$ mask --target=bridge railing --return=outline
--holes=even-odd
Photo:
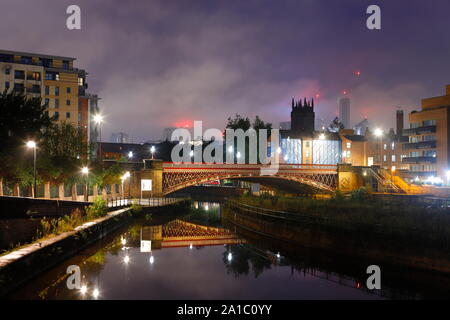
[[[226,164],[228,163],[220,164],[192,163],[183,163],[163,162],[163,168],[170,169],[170,168],[179,169],[230,169],[235,169],[250,170],[254,169],[258,170],[266,167],[270,167],[270,165],[256,164]],[[281,164],[280,162],[278,169],[281,170],[328,170],[337,171],[337,165],[319,164]]]

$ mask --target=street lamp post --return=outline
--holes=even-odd
[[[89,168],[87,167],[83,167],[81,171],[83,175],[87,176],[86,177],[85,186],[85,201],[88,202],[88,180]]]
[[[101,161],[102,159],[102,144],[101,129],[101,124],[103,120],[103,119],[102,115],[98,114],[97,113],[94,117],[94,121],[99,127],[99,156]]]
[[[383,130],[379,128],[375,129],[375,136],[379,138],[380,152],[380,169],[382,166],[382,152],[383,148],[382,143]]]
[[[155,146],[151,146],[150,150],[152,157],[152,161],[154,159],[154,155],[155,151],[156,151]]]
[[[32,148],[33,150],[33,163],[34,167],[33,174],[34,181],[33,186],[33,198],[36,198],[37,188],[37,177],[36,158],[36,143],[33,141],[28,141],[26,145],[27,145],[28,148]]]

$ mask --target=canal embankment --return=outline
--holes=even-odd
[[[157,214],[163,211],[165,212],[178,211],[188,206],[188,201],[181,199],[182,200],[168,202],[163,206],[142,207],[137,210],[133,207],[120,209],[106,213],[105,216],[86,222],[72,230],[38,240],[35,242],[12,251],[4,255],[0,256],[0,298],[29,280],[37,276],[44,271],[56,265],[61,262],[121,227],[137,216],[144,216],[150,214]]]
[[[312,201],[305,201],[302,208],[291,207],[291,211],[274,210],[277,206],[286,209],[291,205],[276,203],[277,200],[246,199],[245,203],[241,201],[229,201],[224,211],[224,217],[236,225],[269,237],[293,243],[309,248],[323,250],[352,257],[360,257],[370,261],[445,273],[450,273],[449,235],[447,219],[450,217],[441,212],[437,213],[425,212],[418,218],[405,219],[402,212],[397,214],[392,211],[386,211],[375,202],[373,212],[368,212],[366,204],[360,207],[339,201],[320,203],[314,210]],[[415,214],[412,209],[405,207],[411,211],[411,215]],[[416,225],[422,220],[421,226]]]

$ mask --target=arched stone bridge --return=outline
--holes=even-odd
[[[268,168],[268,166],[253,164],[176,164],[167,162],[162,164],[162,194],[166,195],[190,186],[215,180],[247,178],[255,178],[259,177],[281,179],[293,181],[313,187],[324,191],[333,192],[336,190],[338,182],[337,165],[288,164],[280,164],[278,169],[274,175],[262,175],[260,170],[264,167]]]

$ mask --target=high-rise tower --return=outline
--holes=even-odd
[[[339,108],[339,118],[345,129],[349,129],[350,127],[350,98],[346,97],[343,97],[338,100]]]

